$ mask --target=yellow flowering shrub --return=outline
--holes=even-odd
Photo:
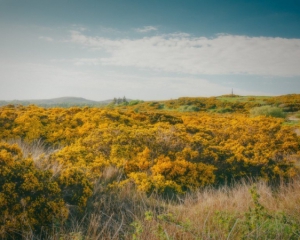
[[[62,190],[62,195],[64,200],[68,205],[72,205],[80,208],[79,209],[79,210],[83,210],[87,203],[88,198],[92,195],[92,185],[85,175],[85,174],[81,169],[75,168],[68,168],[64,170],[63,170],[60,175],[57,181],[59,185]]]
[[[20,106],[8,106],[0,108],[0,139],[5,140],[16,138],[28,142],[40,139],[48,146],[58,147],[58,150],[52,153],[49,158],[53,164],[59,163],[62,167],[59,183],[65,189],[71,186],[78,190],[78,195],[74,199],[68,198],[70,204],[84,205],[90,193],[92,183],[102,176],[105,169],[110,166],[117,169],[122,175],[119,183],[126,181],[133,181],[138,188],[144,191],[152,191],[156,189],[161,192],[166,188],[181,192],[194,189],[207,184],[216,184],[245,177],[256,177],[271,180],[293,177],[297,174],[297,170],[290,156],[298,155],[299,149],[299,139],[290,127],[283,125],[283,120],[270,117],[261,117],[251,118],[247,115],[234,113],[228,114],[205,113],[201,111],[208,108],[224,108],[229,107],[236,112],[243,112],[256,104],[247,102],[231,103],[218,101],[214,98],[201,99],[197,98],[180,98],[177,103],[175,100],[166,101],[166,107],[177,109],[179,105],[198,106],[200,112],[189,112],[163,111],[157,102],[145,102],[140,104],[141,112],[132,111],[131,106],[120,108],[111,109],[99,108],[52,108],[46,109],[33,106],[24,107]],[[87,194],[80,199],[79,194]],[[76,188],[77,183],[82,186]]]
[[[38,231],[42,228],[47,229],[55,222],[61,222],[65,221],[68,215],[68,211],[61,195],[61,190],[57,182],[52,179],[52,173],[49,171],[42,171],[37,169],[34,164],[31,158],[23,158],[21,151],[16,145],[10,145],[0,141],[0,227],[0,238],[6,238],[16,236],[21,232]]]
[[[214,183],[215,179],[214,171],[215,167],[214,166],[201,163],[193,163],[180,158],[173,161],[168,157],[161,156],[156,160],[156,164],[150,169],[155,180],[155,177],[160,176],[158,179],[162,179],[160,178],[163,177],[164,181],[160,180],[159,189],[163,190],[167,186],[170,188],[169,184],[172,183],[176,191],[181,193],[187,190],[187,189],[192,190],[205,185]],[[166,186],[162,185],[166,182]]]

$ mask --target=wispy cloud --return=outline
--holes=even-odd
[[[80,31],[85,31],[88,29],[84,26],[79,24],[74,24],[72,25],[73,29]]]
[[[157,27],[151,26],[145,26],[142,28],[136,28],[135,31],[142,33],[150,32],[151,31],[156,31],[157,29]]]
[[[49,42],[53,42],[55,40],[53,38],[45,36],[40,36],[39,39],[45,41]]]
[[[70,41],[95,50],[103,50],[107,52],[109,56],[102,57],[99,53],[99,59],[89,61],[94,64],[96,62],[103,65],[128,66],[158,70],[169,72],[195,74],[245,74],[269,76],[300,76],[300,67],[299,63],[300,53],[300,39],[270,38],[272,37],[253,37],[230,35],[219,35],[213,38],[201,37],[193,37],[187,34],[181,33],[162,35],[132,39],[125,38],[116,40],[102,37],[93,37],[85,35],[78,31],[72,31]],[[89,63],[88,59],[84,59],[82,63]]]

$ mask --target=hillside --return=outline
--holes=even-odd
[[[238,112],[241,113],[249,113],[250,109],[255,107],[266,106],[280,107],[285,112],[296,112],[300,110],[300,94],[288,94],[290,95],[274,96],[275,97],[267,96],[249,96],[229,95],[225,95],[214,97],[182,97],[177,99],[167,100],[161,100],[147,101],[126,99],[124,102],[121,98],[98,101],[89,100],[84,98],[76,97],[65,97],[49,99],[29,100],[18,100],[8,101],[0,100],[0,106],[4,106],[10,104],[27,106],[31,104],[43,107],[70,107],[74,106],[81,107],[85,106],[92,107],[102,107],[107,106],[110,108],[131,109],[135,111],[165,111],[192,112],[205,112],[228,113]]]
[[[84,98],[74,97],[59,97],[61,98],[45,99],[41,99],[25,100],[21,100],[3,101],[5,100],[0,101],[0,106],[4,106],[9,104],[18,105],[28,106],[28,105],[32,104],[43,107],[61,107],[82,106],[91,106],[89,107],[98,106],[102,106],[107,104],[111,102],[112,100],[97,101],[89,100]]]
[[[227,113],[241,113],[250,114],[251,110],[261,107],[268,107],[272,110],[276,110],[282,112],[281,116],[293,116],[299,114],[300,108],[300,94],[291,94],[287,95],[277,96],[272,97],[268,96],[248,96],[230,95],[226,95],[215,97],[183,97],[176,99],[160,101],[146,101],[132,100],[132,101],[119,104],[113,104],[112,102],[107,106],[111,108],[127,110],[132,110],[136,112],[147,112],[151,111],[158,112],[197,112],[220,113],[220,114]]]
[[[299,188],[300,184],[300,139],[299,135],[300,95],[289,95],[274,97],[246,97],[233,95],[207,98],[182,98],[164,101],[115,100],[102,107],[39,107],[35,105],[24,106],[16,104],[0,107],[0,213],[0,239],[195,239],[299,239],[300,233]],[[53,100],[50,104],[64,104],[69,101],[75,104],[85,104],[85,99],[60,98]]]

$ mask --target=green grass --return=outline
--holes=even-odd
[[[286,121],[283,123],[283,125],[288,126],[299,126],[300,128],[300,120],[296,121],[288,121],[290,120]]]
[[[237,96],[233,95],[233,97],[228,95],[224,96],[220,96],[216,98],[219,100],[225,102],[225,101],[230,102],[252,102],[262,104],[266,104],[266,100],[272,97],[268,96]]]

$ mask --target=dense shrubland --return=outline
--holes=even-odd
[[[280,111],[287,112],[295,112],[300,111],[300,94],[292,94],[283,96],[273,97],[267,96],[263,97],[251,96],[227,95],[216,97],[211,97],[207,98],[203,97],[183,97],[178,99],[162,101],[157,101],[145,102],[136,100],[131,102],[132,104],[114,104],[108,105],[111,107],[134,110],[138,112],[159,111],[157,110],[166,111],[193,112],[205,112],[228,113],[244,113],[248,114],[254,108],[263,106],[274,107],[278,107]]]
[[[284,229],[280,233],[275,231],[269,237],[280,239],[288,235],[296,239],[299,234],[299,220],[289,208],[280,206],[275,210],[261,205],[257,190],[252,190],[252,199],[254,206],[249,199],[246,207],[252,206],[251,210],[244,208],[239,212],[232,212],[232,208],[198,210],[208,218],[198,230],[193,221],[194,217],[182,219],[183,209],[187,205],[192,208],[197,206],[201,201],[199,189],[210,187],[210,194],[218,194],[217,189],[228,184],[236,184],[242,179],[260,180],[273,187],[277,185],[276,195],[299,187],[298,168],[300,140],[295,131],[297,127],[284,124],[284,119],[267,114],[252,114],[257,116],[249,117],[250,108],[255,113],[261,108],[260,103],[250,100],[231,103],[223,99],[221,105],[216,104],[216,98],[183,98],[162,103],[154,102],[139,102],[132,104],[102,108],[42,108],[31,105],[27,107],[10,105],[0,108],[0,211],[1,219],[0,238],[15,238],[39,236],[41,238],[54,237],[66,239],[83,238],[87,235],[91,238],[146,238],[150,229],[154,230],[151,239],[180,238],[227,238],[228,234],[235,238],[246,237],[255,237],[252,231],[259,231],[259,235],[267,231],[268,224],[275,228],[274,222]],[[293,102],[288,97],[280,99],[281,103],[273,102],[274,106],[268,108],[281,108],[280,103],[296,110],[298,98]],[[280,189],[281,184],[288,184],[290,190]],[[261,227],[257,230],[256,221],[261,221]],[[300,198],[297,194],[294,203],[299,202]],[[225,189],[231,194],[236,190]],[[247,184],[242,189],[250,188]],[[170,235],[174,230],[177,235]],[[281,214],[278,209],[286,212]],[[278,201],[274,194],[274,201]]]

